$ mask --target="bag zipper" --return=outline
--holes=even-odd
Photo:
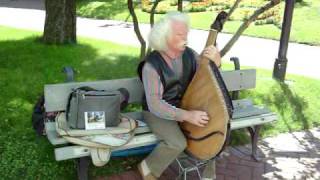
[[[86,96],[90,96],[88,97],[92,96],[90,97],[101,96],[114,96],[118,94],[114,94],[102,95],[90,95],[82,94],[82,98],[85,99]]]

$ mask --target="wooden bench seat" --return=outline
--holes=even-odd
[[[231,130],[245,128],[249,126],[255,126],[274,121],[278,118],[275,113],[271,113],[268,109],[248,104],[248,100],[236,100],[232,102],[235,104],[235,111],[233,115],[233,119],[231,121]],[[120,148],[113,150],[115,151],[151,145],[157,143],[157,138],[153,135],[148,127],[143,124],[139,126],[136,131],[136,135],[131,142],[124,146]],[[88,148],[79,146],[70,146],[64,147],[56,148],[55,153],[56,160],[63,160],[68,159],[77,158],[89,155]],[[63,137],[59,137],[55,129],[55,122],[47,122],[46,125],[46,130],[49,141],[54,145],[59,145],[68,143]],[[127,115],[133,118],[143,121],[141,112],[137,112],[133,113],[127,113]],[[241,106],[242,108],[238,107]]]
[[[84,86],[89,86],[96,89],[113,90],[120,88],[126,88],[130,94],[129,103],[141,103],[143,95],[143,86],[138,78],[126,78],[128,79],[107,80],[103,81],[85,82],[75,82],[55,84],[45,85],[45,104],[46,112],[50,112],[65,111],[68,97],[72,89]],[[231,128],[232,130],[244,128],[248,129],[251,135],[252,145],[252,154],[253,158],[256,158],[256,154],[257,142],[259,134],[260,125],[277,120],[277,115],[265,107],[255,106],[250,99],[243,99],[241,100],[233,100],[233,102],[235,109],[231,122]],[[143,123],[142,112],[128,112],[127,115],[142,122],[138,128],[137,128],[135,137],[127,144],[119,148],[112,151],[112,156],[126,156],[146,152],[150,152],[154,147],[157,142],[155,135],[151,133],[149,128]],[[55,127],[55,122],[45,122],[45,128],[47,137],[51,144],[59,146],[55,150],[55,157],[57,161],[85,157],[89,155],[89,148],[68,143],[64,138],[58,136]],[[224,80],[229,91],[237,91],[255,88],[256,82],[256,71],[253,69],[244,70],[222,71],[221,73]]]

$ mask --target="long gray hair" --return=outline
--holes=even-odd
[[[149,34],[148,39],[150,47],[155,50],[159,51],[163,51],[167,50],[167,38],[170,36],[171,32],[171,24],[176,21],[181,22],[187,25],[188,29],[190,25],[189,24],[190,22],[189,17],[187,14],[179,12],[169,12],[160,20],[155,24],[154,25]]]

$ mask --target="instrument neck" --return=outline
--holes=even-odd
[[[218,32],[214,29],[210,29],[209,32],[209,33],[206,43],[205,47],[207,47],[211,45],[214,45],[216,41],[217,35]]]
[[[209,32],[207,40],[205,46],[205,48],[211,45],[214,45],[216,41],[217,35],[218,32],[214,29],[210,29]],[[202,58],[201,63],[205,64],[209,63],[210,60],[207,58]]]

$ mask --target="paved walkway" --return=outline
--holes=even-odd
[[[226,151],[229,153],[229,156],[218,159],[216,164],[217,166],[217,180],[257,180],[268,179],[273,180],[277,179],[290,180],[320,180],[320,128],[316,128],[306,132],[298,132],[281,134],[275,137],[268,138],[264,139],[259,142],[259,156],[263,159],[259,162],[252,160],[250,156],[251,148],[248,146],[232,147],[228,147]],[[121,180],[142,180],[138,172],[132,170],[121,174],[105,177],[99,177],[96,179]],[[177,163],[173,163],[163,174],[160,179],[163,180],[168,180],[175,179],[177,176],[178,168]],[[196,173],[188,173],[188,179],[198,179]]]
[[[45,17],[45,13],[43,10],[43,0],[1,0],[0,5],[0,25],[15,27],[19,28],[43,31]],[[277,56],[279,45],[279,41],[242,36],[224,58],[227,59],[232,56],[236,56],[240,58],[241,64],[251,66],[268,69],[273,69],[274,62]],[[135,34],[131,23],[126,23],[118,21],[104,20],[97,20],[85,18],[77,18],[77,35],[106,40],[134,46],[140,46]],[[320,46],[312,46],[294,43],[290,43],[288,49],[288,63],[287,72],[320,79],[320,74],[317,67],[320,67],[320,63],[319,59],[320,55]],[[189,38],[189,45],[197,51],[201,51],[207,37],[208,32],[203,30],[193,30],[190,31]],[[220,33],[217,41],[220,48],[224,46],[231,37],[231,35]],[[140,27],[145,38],[149,31],[149,25],[141,24]]]

